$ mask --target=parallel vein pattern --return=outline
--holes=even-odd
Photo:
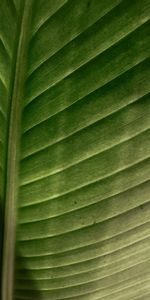
[[[150,289],[150,218],[150,160],[149,156],[150,142],[150,95],[149,80],[150,76],[149,43],[149,26],[150,4],[148,0],[139,1],[117,0],[113,1],[85,0],[56,0],[37,0],[32,2],[26,1],[27,8],[32,5],[31,23],[28,32],[26,55],[27,60],[22,89],[22,104],[23,108],[21,136],[18,207],[15,272],[14,300],[110,300],[149,299]],[[8,40],[0,36],[0,65],[4,55],[8,58],[4,62],[9,65],[11,55]],[[0,72],[0,83],[3,93],[7,93],[6,72]],[[5,117],[5,110],[1,104],[0,115],[0,123]],[[17,14],[19,1],[15,0],[11,6]],[[1,69],[5,71],[6,67],[2,65]]]

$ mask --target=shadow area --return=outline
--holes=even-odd
[[[15,260],[14,287],[14,300],[19,300],[23,299],[23,300],[27,299],[38,300],[42,300],[43,298],[38,286],[36,282],[32,277],[31,271],[28,269],[23,260],[23,258],[17,249],[16,251]],[[26,279],[21,279],[21,274],[23,274],[23,277]]]
[[[1,292],[2,277],[2,264],[3,248],[3,240],[4,224],[4,212],[2,206],[2,200],[0,196],[0,290]]]
[[[42,300],[42,297],[40,292],[38,289],[38,287],[35,282],[31,277],[30,272],[26,267],[21,258],[21,255],[16,250],[15,260],[15,264],[14,283],[14,295],[13,300],[17,299],[19,300],[23,299]],[[0,300],[2,297],[2,275],[3,257],[3,251],[4,231],[4,208],[2,205],[2,200],[0,197],[0,295],[1,293]],[[19,281],[18,278],[17,274],[18,274],[16,267],[16,266],[18,263],[19,261],[19,269],[20,269],[22,273],[24,273],[29,283],[29,289],[27,290],[23,289],[24,281]],[[31,290],[30,296],[29,294],[29,290]],[[9,283],[8,281],[8,285],[9,287]]]

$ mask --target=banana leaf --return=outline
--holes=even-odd
[[[150,62],[149,58],[150,40],[149,28],[150,0],[54,0],[0,0],[0,270],[1,300],[150,300],[150,180]]]

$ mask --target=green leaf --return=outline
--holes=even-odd
[[[104,0],[0,0],[0,189],[0,230],[1,300],[10,300],[148,300],[150,296],[150,280],[149,276],[150,260],[150,186],[149,182],[150,172],[149,150],[150,146],[150,90],[149,86],[150,72],[149,48],[150,44],[149,26],[150,4],[149,0]]]

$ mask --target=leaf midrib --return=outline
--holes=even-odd
[[[14,268],[15,246],[16,217],[18,181],[19,155],[19,150],[21,115],[21,106],[23,95],[23,89],[25,78],[25,71],[26,53],[28,42],[27,34],[29,25],[29,21],[31,16],[31,9],[33,0],[28,1],[24,0],[19,2],[19,15],[17,23],[16,42],[14,52],[11,77],[9,101],[9,110],[8,130],[7,137],[8,145],[7,149],[6,170],[5,198],[5,205],[4,228],[3,251],[2,279],[2,291],[1,300],[13,300],[13,288]]]

